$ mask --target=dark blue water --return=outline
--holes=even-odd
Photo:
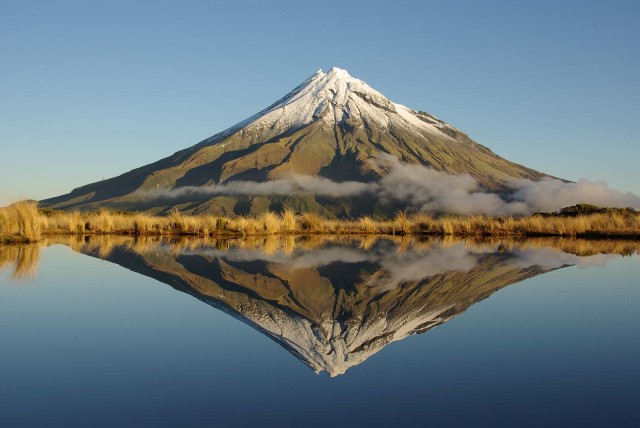
[[[375,352],[333,377],[313,371],[306,360],[269,330],[247,318],[186,288],[177,277],[183,274],[156,257],[171,257],[181,266],[189,266],[191,272],[205,271],[208,278],[220,277],[220,258],[251,274],[257,285],[248,291],[225,276],[225,288],[281,309],[283,298],[259,296],[265,289],[260,281],[275,275],[264,270],[264,260],[292,269],[285,254],[244,257],[192,250],[168,256],[166,247],[126,268],[128,251],[109,255],[110,261],[73,251],[64,245],[41,248],[36,272],[15,280],[10,263],[0,270],[0,427],[199,426],[427,426],[640,426],[640,259],[636,256],[609,255],[602,260],[552,251],[515,254],[499,263],[485,258],[495,250],[473,253],[476,265],[459,263],[466,253],[457,246],[423,250],[403,269],[409,281],[456,272],[462,282],[480,266],[523,269],[547,265],[528,278],[492,291],[489,297],[474,295],[457,314],[424,334],[410,334],[385,345],[375,344]],[[354,253],[340,253],[333,245],[330,250],[342,257],[333,261],[326,251],[305,275],[318,273],[331,280],[338,297],[354,293],[348,283],[355,269],[363,275],[384,266],[385,259],[402,268],[398,254],[377,250],[380,257],[348,263]],[[387,282],[363,312],[369,315],[384,294],[399,290]],[[165,283],[149,277],[150,266],[162,267]],[[292,304],[281,310],[296,321],[302,309]],[[447,263],[442,257],[450,251],[459,267],[434,269]],[[421,274],[407,273],[412,266],[426,269]],[[399,298],[415,295],[420,283]],[[355,314],[335,315],[341,323]]]

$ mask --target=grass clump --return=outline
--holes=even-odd
[[[46,218],[41,215],[38,210],[37,202],[33,201],[20,201],[8,207],[0,209],[0,237],[5,241],[37,242],[41,239],[47,224]]]
[[[281,232],[281,218],[274,213],[270,212],[266,212],[259,217],[259,221],[262,227],[262,231],[266,234],[275,234]]]
[[[291,233],[296,231],[297,223],[297,219],[295,214],[293,211],[286,209],[288,210],[283,211],[281,215],[281,226],[283,232]]]

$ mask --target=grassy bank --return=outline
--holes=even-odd
[[[114,212],[105,210],[88,213],[55,211],[38,209],[36,201],[24,201],[0,209],[0,242],[37,242],[47,235],[71,234],[76,235],[106,234],[148,236],[170,236],[189,235],[222,237],[247,236],[317,234],[339,235],[344,234],[423,235],[492,236],[528,237],[532,236],[615,237],[640,238],[640,213],[632,210],[600,209],[594,212],[566,214],[560,213],[524,217],[450,216],[435,217],[420,213],[408,215],[402,212],[398,213],[391,220],[378,220],[368,217],[351,220],[345,219],[327,219],[312,213],[296,214],[290,211],[277,214],[268,212],[257,217],[240,217],[230,218],[210,215],[188,216],[173,211],[169,216],[155,216],[143,213]]]

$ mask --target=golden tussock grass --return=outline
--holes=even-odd
[[[282,231],[287,233],[291,233],[296,231],[297,223],[297,218],[294,212],[290,210],[285,210],[281,215],[281,227]]]
[[[313,213],[296,214],[288,209],[280,214],[267,212],[256,217],[227,217],[208,215],[186,215],[174,210],[163,216],[140,213],[126,213],[104,210],[88,213],[39,210],[35,201],[24,201],[0,209],[0,240],[4,242],[34,242],[55,234],[88,235],[107,234],[145,236],[175,236],[184,235],[225,237],[234,236],[257,236],[281,234],[322,234],[326,235],[355,234],[473,236],[509,236],[513,237],[554,236],[574,237],[579,236],[640,237],[640,214],[615,212],[597,213],[572,217],[534,215],[526,217],[451,216],[435,217],[422,213],[410,214],[399,212],[392,219],[380,220],[367,216],[354,219],[328,219]]]
[[[22,201],[5,208],[0,208],[0,239],[8,241],[35,242],[41,240],[44,232],[47,227],[47,218],[39,213],[37,202],[33,201]]]

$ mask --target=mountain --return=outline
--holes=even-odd
[[[119,265],[167,284],[231,315],[267,336],[313,370],[335,376],[364,361],[390,344],[415,334],[425,333],[461,314],[471,306],[504,287],[576,262],[579,257],[570,257],[558,250],[549,253],[549,249],[513,250],[499,246],[472,247],[467,243],[428,242],[425,247],[391,245],[389,240],[380,240],[366,251],[352,245],[326,245],[309,249],[276,251],[267,249],[227,248],[223,245],[181,249],[179,246],[138,242],[130,238],[118,238],[126,241],[119,244],[95,236],[97,243],[80,246],[78,251]]]
[[[488,191],[504,192],[506,181],[515,178],[540,180],[544,174],[506,160],[479,144],[451,125],[425,112],[417,111],[391,101],[362,81],[349,75],[344,69],[332,68],[328,73],[318,71],[288,94],[264,110],[228,129],[163,159],[113,178],[80,187],[67,194],[42,201],[42,205],[57,209],[95,210],[104,207],[141,210],[163,213],[174,207],[189,213],[242,214],[255,214],[268,210],[278,211],[288,207],[296,211],[312,211],[331,216],[385,215],[397,208],[366,196],[334,197],[310,193],[306,194],[213,194],[192,191],[199,188],[242,181],[265,182],[296,176],[324,177],[339,183],[347,181],[373,182],[385,174],[385,169],[372,167],[371,160],[382,154],[394,156],[404,163],[422,165],[452,174],[469,173]],[[190,189],[176,196],[164,197],[164,192],[173,189]]]

